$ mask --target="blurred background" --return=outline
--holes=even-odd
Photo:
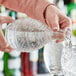
[[[15,51],[15,52],[13,51],[9,53],[0,52],[0,76],[50,76],[48,71],[45,65],[43,57],[43,52],[44,48],[42,48],[40,49],[35,51],[31,53],[22,53]],[[52,2],[56,4],[60,10],[72,19],[73,26],[71,27],[72,29],[72,41],[73,45],[76,45],[76,25],[75,27],[76,23],[76,0],[49,0],[49,2]],[[0,15],[3,16],[10,16],[14,19],[18,19],[20,18],[27,17],[27,18],[29,17],[25,14],[18,12],[13,11],[8,9],[1,5],[0,6]],[[5,32],[5,29],[7,25],[8,24],[3,24],[2,28],[5,35],[6,30]]]

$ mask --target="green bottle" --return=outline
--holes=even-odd
[[[72,11],[75,10],[76,10],[76,3],[72,2],[68,4],[67,7],[68,15],[71,16]]]
[[[13,51],[9,53],[5,53],[4,56],[4,68],[5,76],[21,76],[21,63],[20,52],[16,51]],[[12,17],[14,19],[18,18],[17,17],[17,13],[13,11],[10,11],[8,15]]]
[[[21,71],[21,64],[20,53],[16,51],[15,52],[7,53],[4,54],[4,62],[5,62],[4,66],[4,70],[5,76],[21,76],[20,69]],[[18,75],[17,73],[18,71]]]
[[[76,35],[76,3],[74,2],[72,2],[67,5],[68,16],[70,16],[73,24],[72,28],[73,34],[75,37]]]
[[[68,13],[67,13],[70,18],[71,18],[72,22],[72,27],[71,25],[72,30],[72,34],[71,39],[73,45],[76,45],[76,2],[73,1],[71,2],[67,5],[67,9]]]

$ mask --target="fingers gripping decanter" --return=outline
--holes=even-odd
[[[44,50],[44,59],[46,66],[49,65],[46,60],[47,58],[47,60],[50,59],[46,54],[49,52],[51,57],[51,64],[57,65],[56,68],[60,70],[59,66],[60,67],[61,66],[60,61],[61,55],[61,51],[62,47],[61,49],[62,46],[58,46],[61,44],[57,44],[56,45],[55,40],[59,40],[61,39],[57,36],[61,35],[62,36],[61,40],[63,40],[66,36],[67,34],[64,33],[67,31],[61,31],[61,30],[57,32],[53,32],[47,25],[45,25],[39,21],[29,18],[25,18],[17,20],[16,21],[8,25],[6,29],[6,34],[5,34],[7,42],[15,49],[19,51],[20,50],[22,52],[31,52],[42,47],[46,44],[50,42],[50,45],[52,45],[50,48],[52,48],[52,46],[54,47],[53,48],[51,51],[47,49],[47,51]],[[51,66],[49,67],[54,67],[52,66]],[[54,49],[55,48],[56,46],[56,49]],[[55,37],[56,36],[58,37]],[[52,43],[53,42],[55,43]]]

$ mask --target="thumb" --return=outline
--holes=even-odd
[[[59,31],[59,20],[58,16],[52,16],[47,19],[46,20],[47,23],[49,27],[51,27],[52,30],[56,32],[57,31]]]
[[[54,16],[50,22],[51,27],[53,31],[59,31],[59,20],[58,16]]]

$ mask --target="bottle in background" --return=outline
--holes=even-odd
[[[30,52],[30,59],[32,66],[31,65],[33,72],[33,76],[36,76],[37,74],[37,70],[38,66],[37,68],[38,55],[38,50],[37,50]]]
[[[10,11],[8,15],[11,17],[13,18],[11,19],[17,19],[17,12],[13,11]]]
[[[72,22],[73,23],[71,27],[72,29],[72,35],[71,40],[73,45],[76,45],[76,1],[74,0],[73,0],[67,5],[67,9],[68,13],[67,13],[70,18],[71,18]]]
[[[30,60],[30,53],[23,53],[25,52],[21,53],[21,57],[22,63],[21,61],[22,65],[22,76],[33,76],[32,64]]]
[[[4,70],[5,76],[21,76],[21,71],[20,73],[21,69],[21,64],[20,53],[16,51],[13,51],[9,53],[5,53],[4,56],[4,64],[5,62],[4,66]]]
[[[38,71],[37,69],[38,74],[44,74],[48,73],[48,70],[46,68],[43,57],[43,52],[44,48],[40,48],[42,49],[39,49],[38,54],[39,56],[37,66],[38,64]]]
[[[4,52],[1,52],[0,50],[0,76],[4,76],[3,72],[4,74],[4,61],[3,60]]]
[[[26,52],[21,53],[22,66],[22,76],[36,76],[37,72],[37,67],[38,55],[38,50],[37,50],[35,51],[34,51],[30,53],[24,53]]]

